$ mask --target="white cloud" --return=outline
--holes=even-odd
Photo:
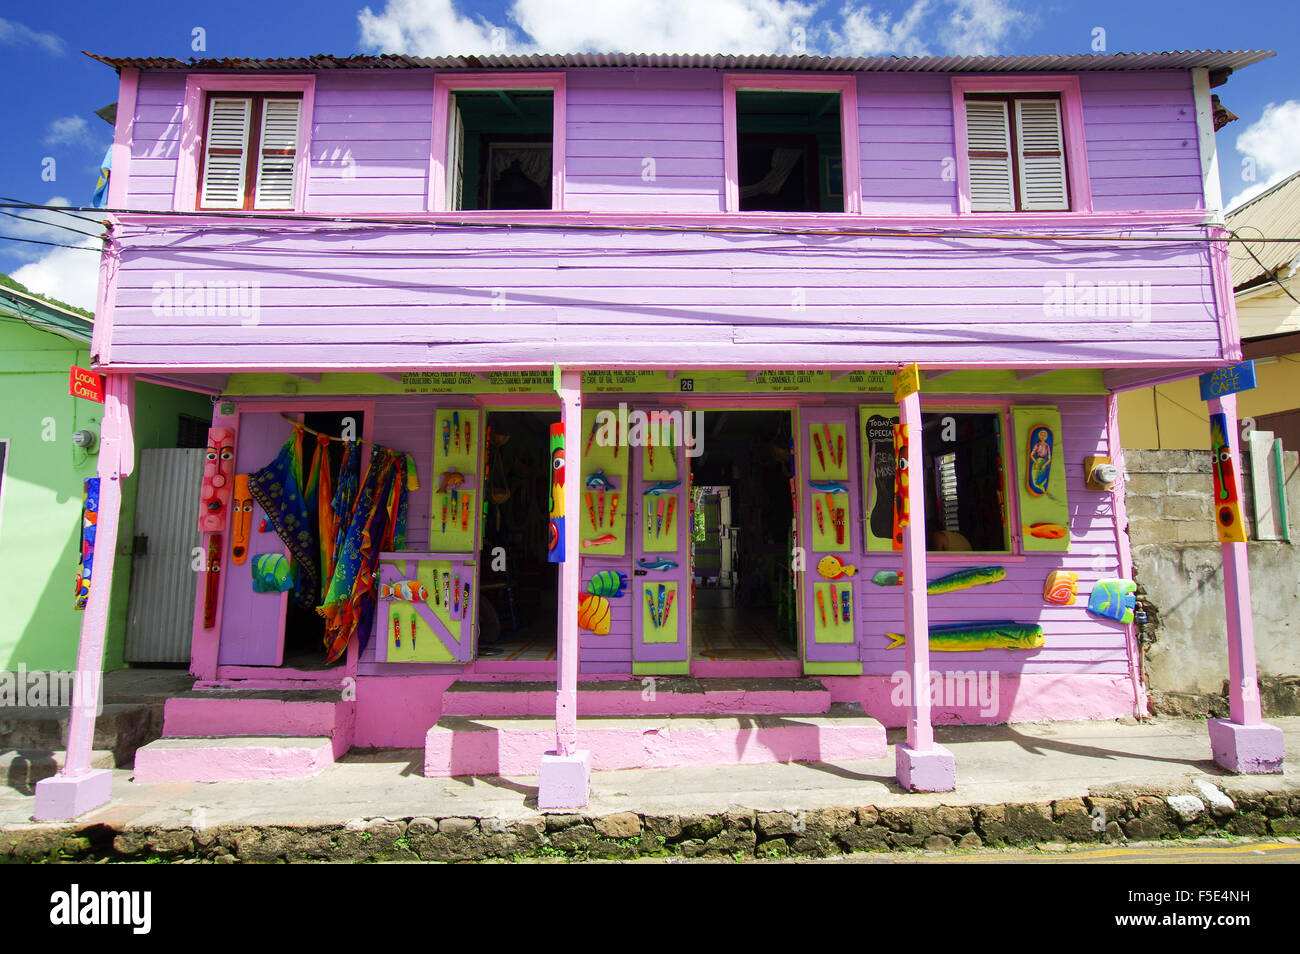
[[[93,312],[96,306],[99,257],[94,251],[101,247],[99,240],[87,238],[77,244],[78,248],[53,248],[36,261],[18,268],[11,276],[34,293],[41,294]]]
[[[1228,204],[1230,210],[1267,190],[1300,168],[1300,101],[1290,100],[1281,104],[1269,103],[1258,120],[1241,131],[1235,143],[1237,151],[1242,154],[1241,177],[1243,181],[1254,183],[1232,198]]]
[[[824,0],[662,0],[650,5],[641,0],[515,0],[506,13],[509,23],[493,23],[482,17],[462,14],[452,0],[389,0],[378,14],[366,6],[358,15],[363,49],[429,55],[550,52],[781,53],[803,52],[842,55],[924,55],[936,48],[948,53],[983,54],[996,52],[1028,21],[1012,0],[916,0],[896,17],[869,4],[851,2],[823,14]]]
[[[0,232],[14,238],[73,244],[88,237],[79,235],[68,229],[75,229],[85,232],[98,233],[101,229],[101,220],[83,213],[69,213],[43,209],[6,209],[7,215],[0,216]],[[16,242],[3,248],[4,252],[22,260],[33,260],[44,254],[47,247]],[[71,205],[66,197],[56,196],[45,201],[44,205],[65,207]]]
[[[0,43],[17,46],[33,45],[52,55],[61,56],[65,51],[63,40],[54,34],[40,33],[18,22],[0,18]]]
[[[90,131],[88,123],[82,116],[70,116],[56,119],[50,123],[43,141],[47,145],[82,145],[87,146],[94,145],[95,141]]]

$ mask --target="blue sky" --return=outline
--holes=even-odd
[[[42,4],[0,6],[0,72],[3,76],[6,148],[0,151],[0,195],[41,203],[89,204],[99,164],[113,132],[93,111],[116,100],[116,74],[79,51],[129,56],[278,56],[394,50],[424,54],[505,51],[788,52],[801,40],[808,52],[844,54],[1059,53],[1090,52],[1101,38],[1107,52],[1213,48],[1277,50],[1278,57],[1242,71],[1216,92],[1241,119],[1218,133],[1224,199],[1259,190],[1300,167],[1300,34],[1292,4],[1271,0],[1236,7],[1199,0],[1168,2],[1029,0],[822,0],[369,0],[314,0],[310,3],[246,0],[186,4],[177,0],[133,0],[116,4],[51,0]],[[0,268],[38,290],[87,307],[93,306],[95,254],[0,240]],[[82,236],[0,215],[0,235],[77,243]],[[50,218],[82,228],[65,214]],[[196,28],[205,48],[197,51]]]

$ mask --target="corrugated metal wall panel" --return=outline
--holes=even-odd
[[[148,537],[147,552],[134,555],[124,658],[129,662],[180,663],[189,661],[196,579],[192,564],[194,550],[201,545],[197,524],[197,501],[202,477],[204,449],[145,449],[141,454],[134,535]]]

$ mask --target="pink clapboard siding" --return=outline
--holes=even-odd
[[[112,339],[112,361],[117,364],[219,367],[550,365],[553,361],[602,367],[651,361],[677,366],[770,366],[844,362],[878,366],[895,361],[1042,362],[1083,365],[1151,359],[1150,340],[1161,340],[1161,358],[1213,359],[1221,353],[1207,250],[1201,245],[1090,244],[1059,252],[1065,242],[1002,239],[683,233],[629,230],[559,230],[333,226],[195,229],[178,224],[160,228],[124,227]],[[1075,310],[1053,315],[1046,306],[1055,288],[1082,280],[1149,284],[1151,312],[1112,316]],[[255,319],[227,307],[194,314],[160,306],[158,288],[245,281],[257,294]]]
[[[584,212],[719,212],[724,205],[722,72],[711,70],[568,70],[565,209]],[[306,211],[325,214],[423,213],[427,207],[434,74],[423,71],[344,71],[317,73]],[[1080,73],[1086,146],[1095,212],[1203,209],[1192,78],[1180,71]],[[858,127],[864,215],[951,215],[958,211],[951,75],[921,73],[867,73],[858,75]],[[141,74],[132,140],[129,208],[154,210],[172,208],[185,75],[147,71]]]
[[[642,211],[717,212],[723,209],[724,179],[722,85],[721,74],[715,71],[661,70],[621,70],[568,72],[566,190],[565,208],[569,211]]]
[[[1086,613],[1087,597],[1095,580],[1120,576],[1112,494],[1087,490],[1081,465],[1086,454],[1107,454],[1105,397],[1036,396],[1027,403],[1056,405],[1062,416],[1061,446],[1070,513],[1071,540],[1069,553],[1036,553],[1003,560],[997,555],[945,555],[928,563],[930,580],[968,566],[996,565],[1007,568],[1005,581],[928,598],[931,625],[1006,619],[1043,625],[1047,644],[1037,651],[989,650],[967,653],[931,652],[930,665],[936,671],[992,671],[1002,673],[1091,673],[1124,674],[1129,672],[1124,626]],[[859,642],[865,674],[889,674],[905,668],[904,648],[889,650],[885,632],[903,632],[903,595],[900,587],[880,587],[870,582],[874,572],[901,569],[901,556],[893,553],[856,554],[858,570],[854,583],[860,612]],[[1080,600],[1072,607],[1058,607],[1041,600],[1046,574],[1058,569],[1079,573]],[[962,399],[943,397],[943,405],[959,406]]]

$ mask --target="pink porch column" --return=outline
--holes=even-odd
[[[1283,734],[1279,728],[1263,723],[1258,685],[1246,543],[1222,543],[1222,549],[1229,667],[1230,719],[1209,719],[1208,726],[1213,756],[1216,762],[1230,771],[1245,774],[1282,773],[1285,750]],[[1209,413],[1224,413],[1235,484],[1240,493],[1242,486],[1240,447],[1235,393],[1209,400]]]
[[[928,655],[928,614],[923,446],[923,433],[919,393],[912,393],[900,403],[900,422],[907,430],[907,466],[910,521],[904,532],[903,551],[905,602],[906,657],[910,687],[910,701],[906,742],[896,745],[896,776],[901,786],[910,791],[952,791],[955,787],[955,760],[950,751],[934,742],[931,720],[930,675]]]
[[[582,427],[581,391],[581,371],[565,371],[560,379],[561,419],[565,429],[566,477],[564,492],[565,532],[563,543],[565,560],[560,566],[557,659],[556,750],[543,755],[539,776],[538,808],[543,810],[583,808],[588,804],[590,787],[590,752],[578,748],[577,721],[577,692],[579,649],[577,614],[580,584],[579,518],[581,489],[579,452]]]
[[[108,802],[111,796],[112,771],[90,768],[96,714],[101,701],[103,656],[121,501],[121,479],[132,472],[134,459],[133,432],[133,380],[128,374],[107,374],[97,471],[100,480],[99,505],[92,580],[82,622],[64,768],[56,775],[36,783],[34,817],[35,821],[69,820]]]

